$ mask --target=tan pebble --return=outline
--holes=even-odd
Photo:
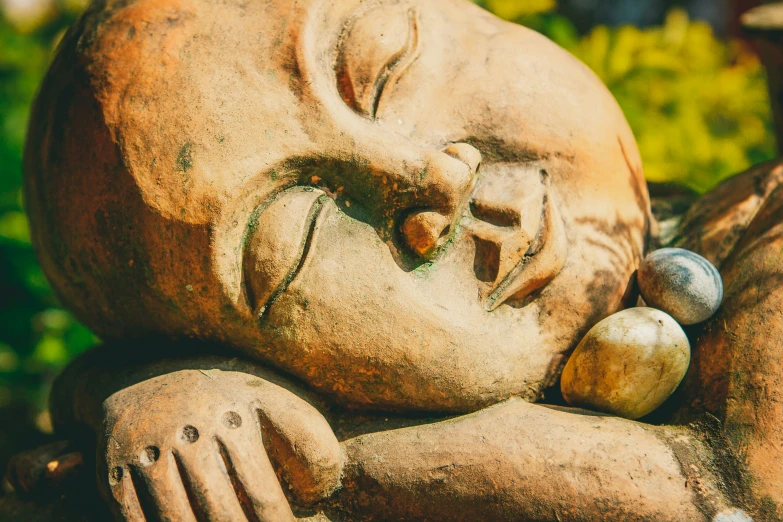
[[[613,414],[630,419],[635,419],[648,414],[658,408],[675,390],[685,375],[690,362],[690,348],[688,340],[682,329],[672,317],[662,311],[651,308],[632,308],[614,314],[595,325],[581,341],[566,364],[561,378],[561,389],[564,397],[570,405]]]

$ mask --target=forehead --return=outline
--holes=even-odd
[[[84,34],[79,43],[80,58],[87,62],[94,93],[99,100],[104,119],[122,150],[122,158],[144,201],[166,217],[193,222],[207,222],[224,201],[233,199],[238,190],[251,191],[254,184],[270,182],[262,176],[276,165],[312,151],[312,121],[320,100],[308,99],[301,94],[311,74],[330,75],[341,42],[352,22],[383,6],[403,9],[414,1],[367,2],[363,0],[108,0],[94,3],[86,15]],[[339,100],[336,82],[320,83],[335,91],[326,95]],[[449,11],[459,11],[463,3],[447,1]],[[435,1],[425,4],[437,10],[442,2]]]
[[[254,184],[270,182],[258,173],[268,173],[274,166],[313,150],[308,130],[318,101],[302,98],[302,82],[309,82],[308,73],[323,73],[332,67],[339,42],[351,20],[364,15],[381,5],[400,5],[397,0],[381,3],[358,0],[140,0],[134,1],[110,0],[94,4],[86,15],[84,34],[79,43],[79,56],[88,63],[88,71],[106,123],[122,149],[123,161],[145,201],[166,217],[193,222],[207,222],[223,202]],[[309,63],[304,63],[303,53],[309,53]],[[320,71],[307,71],[316,64]]]
[[[300,125],[306,109],[296,95],[295,42],[314,2],[266,1],[226,2],[201,0],[142,0],[135,2],[110,2],[89,11],[80,54],[86,60],[91,83],[107,124],[122,149],[123,160],[146,202],[165,215],[194,222],[205,221],[217,205],[255,174],[284,158],[294,156],[308,143]]]

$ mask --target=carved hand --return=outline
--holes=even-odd
[[[98,476],[102,491],[119,520],[279,521],[295,519],[270,460],[274,461],[294,500],[307,504],[328,496],[339,484],[343,461],[339,445],[327,422],[315,408],[293,393],[264,379],[242,372],[214,370],[183,370],[152,378],[115,393],[104,402],[104,431],[98,434]]]

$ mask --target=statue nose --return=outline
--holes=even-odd
[[[564,265],[567,253],[567,240],[558,207],[551,189],[549,177],[544,171],[521,171],[517,168],[497,171],[485,176],[470,200],[470,208],[473,219],[468,226],[475,244],[474,270],[476,277],[483,285],[483,295],[487,308],[491,310],[511,299],[519,301],[544,286],[558,274]]]
[[[466,143],[456,143],[433,156],[427,164],[426,169],[432,193],[437,196],[430,198],[431,205],[412,209],[404,218],[400,229],[407,246],[420,257],[427,258],[435,252],[447,241],[453,225],[460,215],[474,186],[481,156],[478,150]]]
[[[446,242],[451,228],[451,223],[448,217],[438,212],[430,211],[417,211],[411,214],[405,219],[401,230],[408,246],[417,254],[421,257],[427,257]]]

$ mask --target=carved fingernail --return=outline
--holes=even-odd
[[[121,481],[123,476],[123,467],[114,467],[110,472],[110,484],[115,485]]]
[[[242,420],[239,414],[235,412],[230,411],[223,414],[223,421],[226,426],[230,429],[234,429],[239,428],[242,424]]]
[[[191,425],[187,425],[182,429],[181,436],[181,440],[188,443],[195,443],[199,438],[199,432],[195,427]]]
[[[160,455],[160,451],[157,447],[153,446],[149,446],[143,450],[140,456],[140,461],[142,465],[146,467],[152,465],[159,459]]]

